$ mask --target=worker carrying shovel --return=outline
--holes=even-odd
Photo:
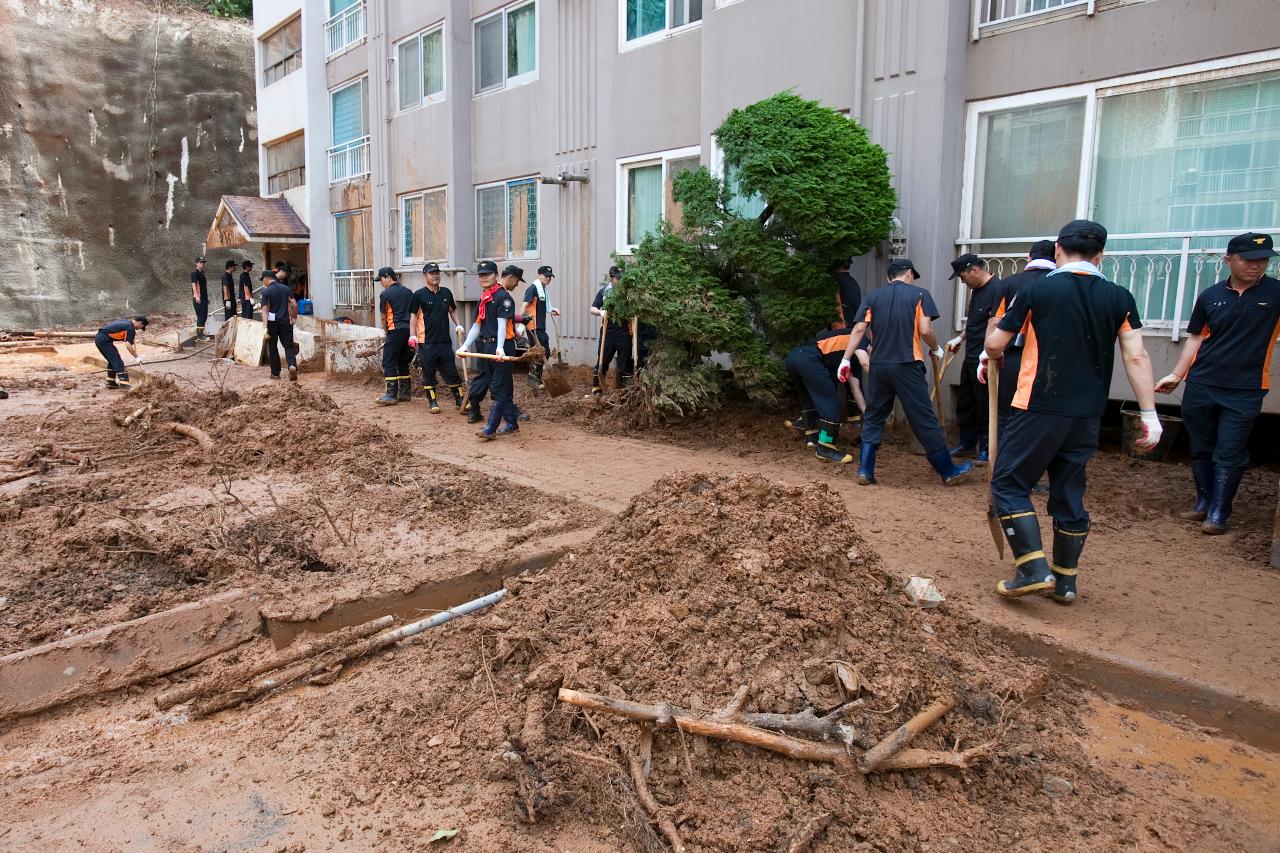
[[[560,311],[554,307],[549,306],[547,290],[555,276],[552,266],[543,265],[538,268],[537,277],[524,293],[523,313],[529,318],[528,331],[548,356],[551,352],[550,338],[546,330],[548,312],[553,317],[559,317]],[[534,388],[545,389],[543,378],[544,362],[539,361],[531,364],[527,377],[528,383]]]
[[[138,356],[135,341],[137,331],[146,329],[148,325],[148,317],[139,315],[129,319],[123,319],[111,322],[99,329],[94,339],[95,345],[106,361],[107,365],[106,388],[111,389],[127,389],[131,387],[127,371],[117,348],[117,344],[123,342],[138,366],[143,362]]]
[[[592,394],[598,396],[602,394],[611,362],[616,358],[618,371],[618,387],[624,387],[631,375],[633,366],[631,362],[632,340],[630,322],[611,318],[605,305],[614,288],[621,281],[622,269],[613,265],[608,272],[608,281],[598,290],[590,309],[590,313],[601,318],[601,336],[596,369],[593,379]]]

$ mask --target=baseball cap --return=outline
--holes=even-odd
[[[1105,245],[1108,234],[1105,227],[1098,223],[1088,220],[1073,220],[1062,227],[1058,235],[1059,240],[1071,237],[1078,237],[1098,241]]]
[[[487,274],[496,274],[498,270],[496,263],[492,261],[482,261],[477,264],[476,273],[480,275]]]
[[[965,253],[951,262],[953,272],[948,276],[948,280],[954,279],[960,274],[972,267],[985,267],[985,261],[977,255],[973,253]]]
[[[612,266],[609,268],[608,275],[610,277],[619,277],[622,275],[622,271],[620,267],[616,266]]]
[[[275,280],[275,272],[271,270],[264,269],[260,275],[260,280]]]
[[[922,278],[921,274],[914,266],[912,260],[905,258],[901,258],[890,262],[887,269],[887,275],[892,278],[902,271],[909,270],[912,272],[916,279]]]
[[[205,262],[205,258],[203,257],[198,257],[195,259],[195,263],[201,263]]]
[[[380,280],[385,277],[389,277],[393,279],[398,278],[395,271],[392,267],[386,266],[379,269],[375,277]]]
[[[541,275],[545,275],[549,277],[555,277],[552,266],[545,265],[541,266],[537,269],[537,274]]]
[[[1232,238],[1228,243],[1227,254],[1232,254],[1246,260],[1255,260],[1277,256],[1277,253],[1273,247],[1273,240],[1269,235],[1253,232],[1249,232]]]
[[[515,276],[519,281],[523,282],[523,276],[524,272],[523,268],[512,264],[505,267],[502,271],[501,276]]]
[[[1056,243],[1052,240],[1039,240],[1032,244],[1029,251],[1029,257],[1033,260],[1037,259],[1052,260],[1055,258],[1055,249]]]
[[[435,263],[426,263],[421,271],[425,274],[435,272],[440,272],[440,268],[439,264]]]

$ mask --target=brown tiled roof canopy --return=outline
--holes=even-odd
[[[234,196],[228,195],[221,198],[237,220],[248,232],[249,240],[261,240],[265,238],[282,239],[309,238],[309,230],[296,213],[288,201],[283,198],[263,198],[251,196]]]

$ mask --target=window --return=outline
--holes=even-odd
[[[361,270],[370,268],[372,256],[371,235],[369,225],[369,211],[365,209],[356,211],[334,214],[335,240],[335,270]]]
[[[620,160],[618,196],[620,208],[618,218],[618,253],[631,255],[646,235],[658,231],[659,223],[664,219],[679,227],[683,217],[682,207],[673,197],[674,180],[679,174],[700,168],[700,147],[693,147]]]
[[[650,43],[662,38],[670,31],[701,21],[703,14],[703,0],[620,0],[622,7],[622,39],[624,47]]]
[[[364,0],[329,0],[329,9],[330,17],[325,24],[326,57],[332,57],[363,41],[366,35],[366,5]]]
[[[297,135],[265,145],[263,149],[264,165],[267,176],[267,194],[272,195],[305,184],[305,153],[304,134]]]
[[[474,30],[475,74],[475,93],[479,94],[537,80],[537,25],[536,2],[514,4],[475,23]]]
[[[767,206],[763,197],[757,194],[744,195],[738,186],[737,177],[733,170],[728,169],[724,161],[724,154],[717,143],[713,149],[713,172],[721,177],[727,185],[730,194],[729,205],[729,211],[740,217],[750,219],[758,219]]]
[[[370,174],[368,107],[368,80],[366,77],[331,92],[331,146],[329,153],[331,184],[362,177]]]
[[[446,190],[442,188],[404,196],[401,199],[402,258],[404,263],[422,263],[429,260],[444,260],[447,256],[446,201]]]
[[[477,187],[476,213],[477,219],[477,254],[480,259],[530,258],[538,257],[538,183],[536,178],[525,178]]]
[[[302,43],[301,20],[300,14],[261,40],[262,50],[263,86],[268,86],[300,68],[302,64]]]
[[[980,25],[992,24],[1033,15],[1055,9],[1074,6],[1087,6],[1087,0],[976,0],[975,15]]]
[[[438,102],[444,99],[444,49],[443,24],[427,31],[420,33],[397,45],[398,106],[402,112],[425,104]]]

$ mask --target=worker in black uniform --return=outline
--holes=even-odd
[[[981,355],[984,351],[988,322],[994,315],[999,304],[1000,281],[987,270],[985,261],[975,254],[965,253],[951,262],[952,273],[947,280],[959,278],[970,291],[963,336],[948,342],[948,349],[953,353],[963,344],[964,353],[956,402],[956,413],[961,443],[950,450],[951,457],[974,456],[979,465],[988,462],[987,433],[988,407],[986,391],[977,380],[977,369]]]
[[[1024,269],[1020,272],[1000,280],[996,311],[988,321],[987,333],[988,337],[1023,288],[1043,278],[1056,269],[1055,254],[1055,242],[1051,240],[1039,240],[1031,246]],[[1020,335],[1016,335],[1005,348],[1003,365],[999,371],[997,431],[1002,434],[1012,410],[1012,402],[1016,389],[1021,362],[1022,339]],[[985,386],[987,382],[987,357],[985,348],[980,355],[975,374],[979,383]],[[971,369],[966,363],[966,370]]]
[[[136,363],[141,366],[142,360],[138,356],[135,341],[136,332],[148,328],[148,317],[139,315],[130,319],[123,319],[111,322],[99,329],[95,336],[94,344],[107,362],[107,372],[106,387],[110,389],[127,389],[131,387],[127,371],[118,351],[117,344],[123,342]]]
[[[476,270],[482,291],[477,306],[476,318],[458,352],[474,351],[479,353],[494,354],[496,350],[496,331],[491,334],[481,334],[492,311],[492,304],[495,297],[502,288],[496,263],[492,261],[482,261],[477,264]],[[481,403],[490,390],[492,361],[485,359],[476,359],[473,363],[463,411],[467,414],[468,422],[473,424],[482,422],[484,418],[480,408]]]
[[[621,281],[622,269],[613,265],[608,272],[608,281],[598,290],[589,312],[602,319],[603,346],[593,379],[592,395],[601,395],[611,362],[616,358],[618,373],[618,387],[624,387],[632,374],[631,356],[632,342],[630,324],[627,320],[610,319],[605,304],[613,289]]]
[[[514,402],[513,362],[517,354],[515,341],[520,332],[517,327],[529,318],[517,313],[513,292],[519,283],[523,283],[523,269],[515,265],[509,265],[502,270],[499,286],[488,306],[480,334],[481,341],[491,340],[492,352],[500,358],[491,362],[489,389],[493,402],[486,425],[477,434],[484,440],[491,440],[497,436],[517,432],[519,411]]]
[[[865,297],[855,316],[856,320],[837,373],[841,382],[848,382],[852,374],[851,359],[867,332],[873,337],[866,387],[867,407],[863,420],[858,481],[865,485],[876,483],[874,470],[877,452],[882,441],[884,424],[893,409],[895,399],[900,400],[912,431],[925,450],[926,457],[947,486],[960,482],[972,472],[973,462],[955,463],[949,454],[945,437],[931,402],[923,359],[927,348],[932,357],[936,375],[944,350],[938,345],[932,322],[940,315],[930,293],[913,283],[921,277],[909,259],[897,259],[890,263],[887,270],[888,284]]]
[[[236,312],[236,301],[235,260],[228,260],[224,266],[224,272],[221,277],[220,296],[224,312],[224,322],[229,322]]]
[[[840,449],[838,443],[839,428],[844,419],[845,397],[838,376],[840,360],[850,338],[851,328],[825,329],[809,341],[791,350],[785,360],[785,365],[800,400],[801,412],[801,426],[807,438],[813,434],[816,457],[825,461],[846,465],[853,461],[853,456]],[[851,373],[847,382],[854,381]]]
[[[386,387],[383,394],[375,401],[380,405],[391,405],[411,399],[411,380],[410,367],[413,355],[410,345],[413,293],[400,283],[394,268],[384,266],[376,274],[382,289],[378,301],[378,313],[385,332],[385,337],[382,356],[382,365]]]
[[[1270,385],[1270,367],[1274,344],[1280,332],[1280,281],[1265,274],[1270,259],[1276,255],[1270,235],[1250,232],[1230,239],[1224,259],[1230,276],[1202,292],[1194,304],[1181,354],[1171,373],[1155,386],[1158,393],[1170,394],[1185,379],[1181,416],[1189,438],[1196,500],[1192,510],[1179,514],[1183,519],[1202,521],[1201,531],[1211,535],[1225,534],[1234,497],[1249,459],[1247,442]]]
[[[551,349],[549,336],[546,329],[548,312],[552,317],[558,317],[560,312],[549,304],[547,290],[555,276],[552,266],[543,265],[538,268],[536,280],[525,290],[522,309],[522,313],[530,319],[528,329],[536,343],[542,346],[546,357],[550,357]],[[530,367],[526,381],[532,386],[540,389],[545,387],[542,380],[545,361],[534,361]]]
[[[1086,486],[1086,465],[1098,446],[1100,421],[1106,407],[1118,339],[1125,371],[1141,409],[1142,433],[1135,444],[1147,450],[1157,444],[1163,430],[1155,411],[1151,365],[1142,340],[1140,319],[1132,293],[1107,280],[1098,269],[1108,234],[1096,221],[1076,220],[1062,227],[1057,240],[1057,269],[1018,294],[986,342],[988,359],[998,361],[1016,334],[1024,337],[1020,376],[1012,405],[1014,409],[1002,437],[991,483],[992,502],[1014,558],[1015,577],[997,584],[997,593],[1008,598],[1050,592],[1055,600],[1068,604],[1076,600],[1078,564],[1091,525],[1083,502]],[[1046,471],[1049,476],[1048,510],[1053,519],[1052,564],[1045,558],[1038,519],[1028,494]]]
[[[410,347],[416,350],[431,413],[437,414],[441,411],[436,392],[437,372],[442,377],[450,390],[456,409],[462,406],[461,380],[455,358],[453,333],[463,331],[457,320],[457,305],[450,289],[441,285],[441,272],[438,264],[428,263],[423,268],[424,286],[413,293],[412,310],[414,331],[409,340]]]
[[[854,323],[854,315],[857,309],[862,303],[862,295],[860,286],[856,280],[850,273],[850,265],[848,261],[842,261],[836,267],[834,274],[837,288],[836,294],[837,312],[840,320],[839,327],[852,327]]]
[[[253,319],[253,298],[252,271],[254,264],[252,260],[245,260],[242,264],[242,270],[239,277],[238,286],[241,316],[245,319]]]
[[[202,256],[196,259],[195,266],[190,276],[193,306],[196,320],[195,338],[199,340],[208,340],[205,329],[209,308],[207,281],[204,271],[205,260]]]
[[[272,380],[280,380],[281,363],[278,345],[283,347],[288,368],[290,381],[297,381],[296,347],[294,343],[292,318],[290,314],[290,294],[289,286],[272,273],[264,270],[261,277],[264,284],[260,294],[262,320],[266,324],[268,360]]]

